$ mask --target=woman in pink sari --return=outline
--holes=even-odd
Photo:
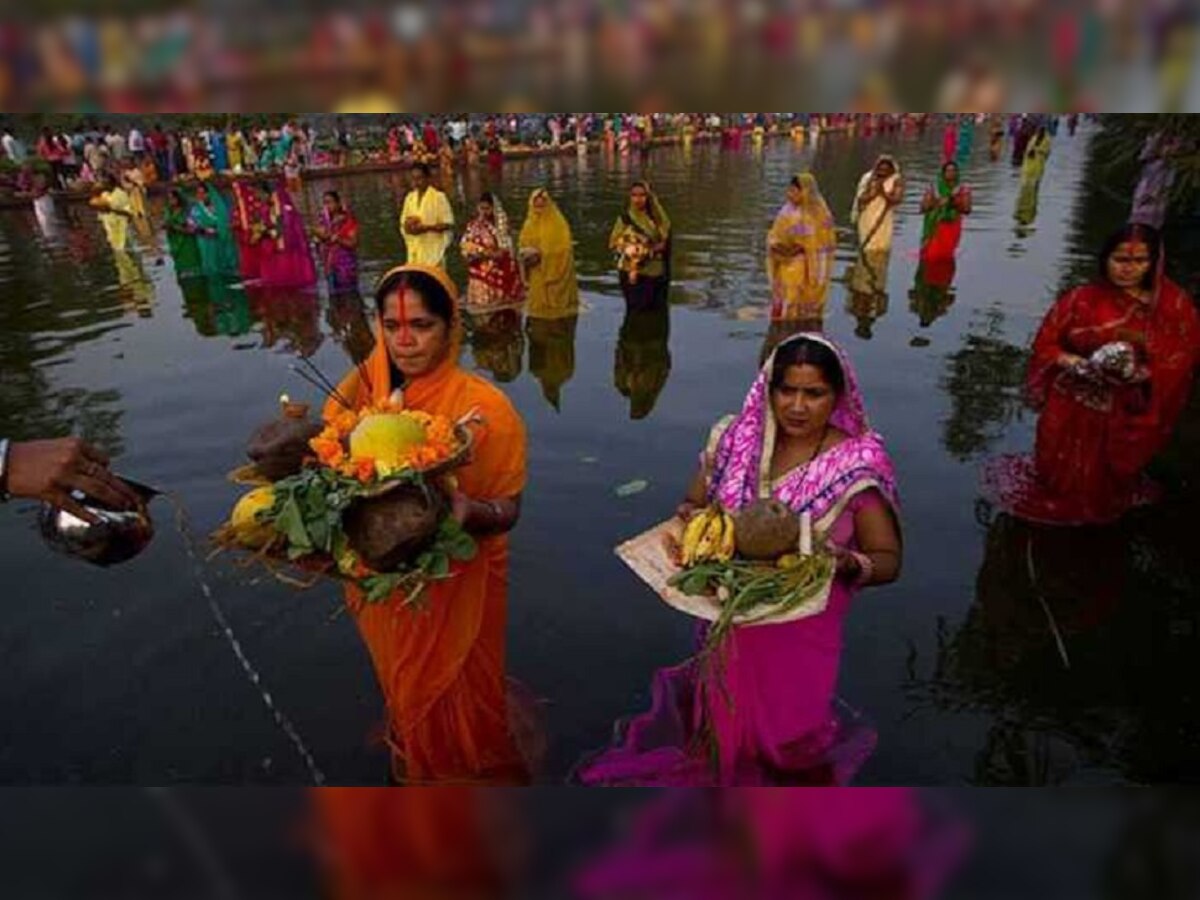
[[[260,285],[267,287],[306,288],[316,285],[317,274],[302,217],[284,186],[279,183],[273,188],[266,182],[259,191],[264,207],[266,227],[259,242],[261,246]]]
[[[798,515],[805,512],[838,550],[838,576],[824,612],[783,624],[735,627],[717,653],[658,673],[652,689],[652,709],[621,728],[617,745],[577,768],[578,780],[591,785],[711,785],[846,784],[874,746],[874,734],[865,726],[835,712],[835,692],[842,642],[842,624],[858,588],[891,582],[900,574],[901,548],[898,502],[892,464],[880,436],[869,428],[854,372],[839,348],[817,334],[801,333],[782,342],[763,366],[740,413],[714,426],[697,477],[679,514],[688,517],[699,505],[715,500],[733,512],[767,496],[780,500]]]

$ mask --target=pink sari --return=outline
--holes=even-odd
[[[580,766],[575,773],[583,784],[646,786],[846,784],[874,748],[875,733],[856,713],[835,699],[844,620],[855,592],[854,585],[838,579],[823,613],[788,623],[734,628],[720,652],[720,662],[694,659],[655,674],[651,711],[618,726],[617,744]],[[715,428],[708,444],[712,467],[708,496],[736,511],[762,497],[774,496],[798,514],[809,511],[815,526],[837,545],[855,549],[854,516],[860,508],[883,503],[899,516],[894,471],[881,437],[870,430],[854,372],[841,350],[819,335],[804,333],[791,337],[818,340],[838,352],[846,384],[830,422],[849,438],[770,484],[767,474],[774,449],[775,425],[769,404],[769,386],[774,352],[757,377],[740,414]]]
[[[286,189],[281,185],[276,188],[267,214],[276,238],[260,242],[266,248],[261,258],[260,271],[261,285],[268,287],[309,287],[316,284],[317,275],[302,217]]]

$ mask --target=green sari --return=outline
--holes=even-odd
[[[200,256],[200,271],[207,276],[237,276],[239,272],[237,249],[231,230],[229,213],[224,200],[216,190],[208,190],[209,203],[205,205],[195,200],[190,209],[189,220],[198,231],[196,238]]]

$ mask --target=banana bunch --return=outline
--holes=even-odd
[[[699,512],[688,521],[681,542],[681,561],[684,569],[701,563],[714,561],[723,562],[733,558],[735,547],[733,517],[718,505],[712,505]]]

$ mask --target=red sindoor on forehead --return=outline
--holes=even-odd
[[[406,342],[411,339],[411,332],[409,324],[409,317],[407,307],[409,301],[407,298],[409,291],[403,290],[398,293],[398,303],[400,316],[399,337],[401,341]]]

